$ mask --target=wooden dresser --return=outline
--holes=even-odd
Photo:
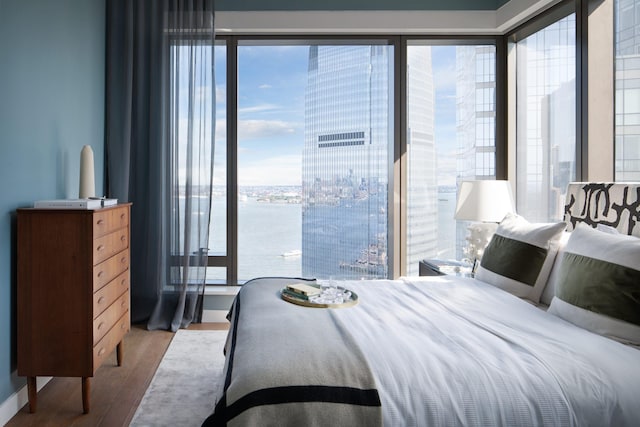
[[[119,367],[122,362],[122,339],[130,328],[130,273],[129,234],[130,203],[95,210],[19,209],[17,215],[17,375],[27,377],[30,412],[35,412],[37,405],[36,376],[82,377],[82,401],[84,414],[89,412],[90,378],[116,347],[116,360]]]

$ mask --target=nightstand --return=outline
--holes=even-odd
[[[455,275],[465,277],[473,277],[472,265],[461,261],[452,260],[430,259],[424,259],[419,262],[419,276],[430,276]]]

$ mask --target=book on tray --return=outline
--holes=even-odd
[[[320,289],[314,286],[303,284],[290,284],[283,289],[283,293],[290,296],[302,299],[307,300],[311,297],[318,295],[322,292]]]

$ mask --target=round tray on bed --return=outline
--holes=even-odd
[[[359,301],[356,293],[350,290],[346,289],[344,290],[351,292],[351,297],[347,300],[342,303],[316,303],[300,298],[291,295],[281,291],[280,293],[282,299],[293,304],[307,307],[320,308],[342,308],[351,307],[357,305]]]

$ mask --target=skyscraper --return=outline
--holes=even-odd
[[[575,91],[575,14],[571,14],[516,43],[516,94],[517,100],[516,133],[517,147],[516,154],[517,212],[531,221],[542,222],[562,219],[566,184],[575,178],[575,109],[576,104]]]
[[[615,180],[620,181],[640,181],[640,131],[638,125],[640,121],[640,53],[640,0],[616,0],[614,4],[615,10],[615,149]]]
[[[456,139],[458,150],[458,154],[456,170],[456,179],[458,187],[461,181],[470,180],[495,179],[495,51],[495,46],[490,45],[470,46],[456,46]],[[466,259],[463,249],[466,245],[467,228],[468,222],[459,221],[456,226],[456,259]]]
[[[305,96],[305,141],[302,165],[303,206],[302,211],[302,274],[306,276],[325,277],[333,276],[344,277],[372,276],[387,277],[387,198],[390,143],[392,139],[392,124],[389,108],[392,91],[391,67],[389,57],[393,50],[388,46],[311,46],[309,54],[308,79]]]
[[[421,46],[416,49],[409,48],[407,52],[407,127],[407,161],[408,165],[407,210],[407,227],[406,262],[408,275],[418,275],[419,261],[428,257],[434,258],[438,252],[438,235],[439,223],[438,208],[437,163],[434,123],[434,91],[431,48],[427,46]]]
[[[393,147],[393,47],[384,45],[375,46],[311,46],[309,56],[308,80],[305,97],[305,144],[303,154],[302,275],[318,277],[388,277],[388,199],[390,160]],[[418,221],[421,225],[413,228],[407,256],[413,258],[411,247],[437,244],[433,234],[437,223],[435,214],[435,176],[428,162],[433,162],[433,103],[430,61],[426,56],[415,70],[415,77],[423,80],[420,88],[409,98],[416,103],[413,116],[419,119],[410,128],[409,134],[413,168],[418,183],[415,192],[409,192],[408,221]]]

